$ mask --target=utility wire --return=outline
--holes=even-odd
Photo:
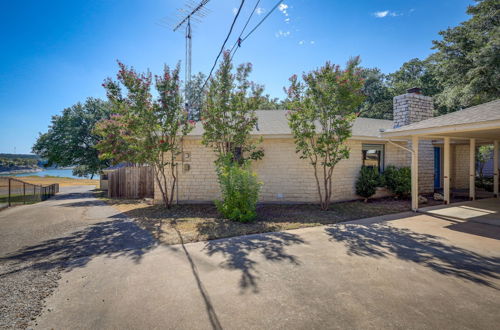
[[[241,44],[241,37],[243,34],[250,21],[253,16],[253,15],[257,9],[258,6],[261,0],[258,0],[255,5],[243,28],[236,41],[230,51],[231,55],[231,61],[236,51],[235,50],[233,54],[233,51],[237,45],[239,48]]]
[[[235,49],[233,54],[232,55],[231,60],[234,56],[234,55],[238,49],[239,48],[240,48],[242,42],[246,40],[263,22],[267,19],[276,8],[280,5],[283,0],[279,0],[275,5],[263,18],[246,36],[237,40],[238,48]]]
[[[234,18],[229,31],[219,52],[211,69],[209,74],[206,79],[203,85],[201,90],[205,90],[204,89],[212,74],[215,67],[216,67],[218,60],[220,56],[224,50],[224,48],[231,34],[237,19],[246,0],[242,0],[240,4],[239,8]]]

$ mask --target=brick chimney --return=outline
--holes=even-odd
[[[421,94],[421,89],[416,87],[407,90],[408,93],[397,96],[393,98],[393,128],[396,128],[407,125],[433,117],[433,104],[432,97],[425,96]]]

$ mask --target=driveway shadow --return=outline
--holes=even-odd
[[[266,261],[277,262],[287,262],[294,265],[301,265],[297,257],[286,252],[285,247],[298,244],[305,244],[306,242],[298,236],[294,234],[283,232],[260,234],[226,239],[214,240],[206,242],[204,249],[209,256],[220,254],[226,259],[221,264],[222,267],[241,271],[241,278],[239,284],[242,293],[250,289],[255,293],[259,292],[257,281],[259,277],[257,267],[258,262],[251,258],[251,253],[255,253],[264,257]]]
[[[444,244],[439,236],[417,233],[407,229],[397,228],[382,224],[363,225],[355,224],[346,224],[329,227],[324,230],[330,236],[330,240],[344,243],[348,254],[352,255],[375,258],[386,258],[391,256],[422,265],[444,275],[454,276],[480,284],[496,288],[490,279],[500,279],[500,258],[483,256],[474,252],[455,246]]]
[[[121,217],[116,217],[112,220],[103,222],[93,225],[64,237],[48,240],[36,245],[23,248],[3,258],[0,258],[0,262],[7,262],[20,267],[15,267],[8,273],[0,274],[0,278],[14,272],[20,271],[26,268],[48,269],[59,268],[68,271],[79,267],[83,267],[96,256],[106,256],[112,258],[123,256],[130,258],[136,263],[140,262],[143,255],[155,245],[155,241],[149,232],[140,228],[134,223]]]

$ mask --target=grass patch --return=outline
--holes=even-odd
[[[310,204],[276,205],[263,204],[257,207],[258,218],[250,223],[240,223],[221,218],[214,205],[189,204],[181,205],[176,205],[169,210],[160,205],[149,205],[141,201],[112,199],[105,198],[103,192],[95,191],[96,195],[106,202],[119,210],[125,215],[133,219],[143,228],[151,232],[154,237],[164,244],[176,244],[181,243],[179,235],[181,235],[184,243],[209,240],[221,238],[268,232],[273,232],[329,224],[369,217],[402,212],[410,210],[410,202],[406,200],[382,199],[368,202],[356,201],[333,203],[328,211],[321,211],[317,205]]]
[[[56,183],[62,186],[90,185],[99,186],[99,180],[81,179],[69,178],[65,177],[47,176],[42,177],[38,176],[25,176],[21,177],[16,177],[16,179],[32,184],[45,186]]]

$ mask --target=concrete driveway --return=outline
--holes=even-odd
[[[65,255],[64,271],[53,294],[47,299],[43,314],[32,323],[36,328],[109,329],[257,329],[261,328],[286,329],[360,328],[465,329],[495,329],[500,322],[500,220],[486,223],[426,215],[389,217],[387,222],[364,221],[275,233],[170,246],[155,245],[146,233],[131,225],[123,226],[124,219],[112,214],[109,218],[66,236],[44,242],[10,255],[12,259],[44,256],[46,251],[58,246],[55,253],[59,260]],[[109,206],[95,202],[86,212],[114,212]]]

